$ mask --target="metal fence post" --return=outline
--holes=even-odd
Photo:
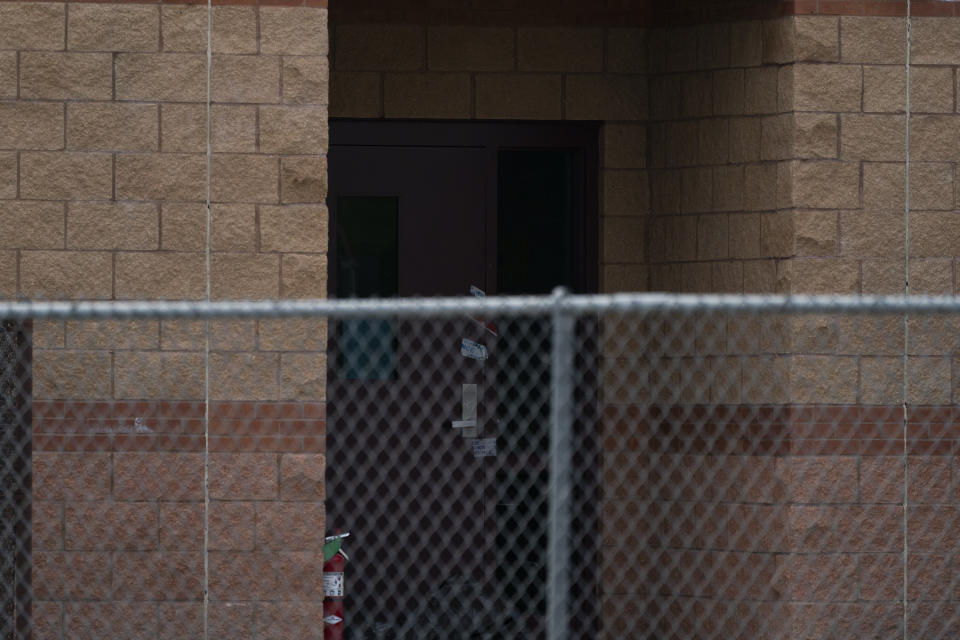
[[[562,303],[567,295],[566,289],[559,288],[554,291],[554,305],[552,316],[550,467],[549,480],[548,541],[547,640],[566,640],[568,636],[570,608],[571,514],[570,502],[572,493],[572,403],[574,387],[574,316],[563,309]]]

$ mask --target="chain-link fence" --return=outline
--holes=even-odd
[[[955,468],[960,377],[960,304],[952,299],[740,298],[647,296],[557,296],[550,297],[239,303],[0,303],[0,441],[2,638],[319,638],[341,632],[348,638],[954,638],[960,634],[960,472]],[[345,532],[336,556],[326,537]],[[341,601],[338,562],[345,563]]]

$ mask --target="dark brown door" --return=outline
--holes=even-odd
[[[352,638],[399,637],[431,638],[536,636],[542,622],[543,605],[549,329],[540,319],[463,318],[346,320],[332,325],[328,395],[327,527],[351,530],[346,626]],[[338,297],[469,296],[472,288],[495,293],[546,293],[558,285],[591,292],[596,282],[596,223],[588,203],[595,201],[595,128],[550,125],[333,122],[329,157],[330,291]],[[470,357],[471,343],[482,345],[486,358]]]

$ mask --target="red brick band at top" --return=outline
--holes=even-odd
[[[657,0],[653,0],[651,11],[651,26],[676,25],[744,19],[758,19],[797,15],[836,15],[906,17],[908,13],[908,4],[906,0],[734,0],[728,2],[713,2],[709,0],[674,0],[657,4]],[[909,15],[916,17],[947,17],[960,16],[960,9],[953,0],[912,0]]]
[[[796,15],[833,15],[902,17],[907,15],[907,0],[620,0],[567,2],[560,0],[466,0],[458,8],[428,6],[421,0],[364,0],[333,0],[330,7],[330,22],[334,24],[361,23],[476,25],[644,27],[675,26],[757,19],[767,19]],[[920,17],[932,16],[947,17],[960,16],[960,7],[948,0],[912,0],[910,15]]]
[[[214,6],[279,6],[302,7],[327,8],[329,0],[210,0]],[[0,2],[56,2],[79,3],[132,4],[141,5],[182,5],[186,4],[195,5],[206,5],[208,0],[0,0]]]

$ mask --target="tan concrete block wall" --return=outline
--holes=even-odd
[[[795,38],[811,51],[803,55],[828,57],[838,44],[803,21],[801,28],[788,21],[758,21],[651,30],[649,37],[650,83],[650,167],[651,213],[648,257],[651,289],[699,292],[772,292],[778,290],[774,278],[756,279],[756,273],[775,272],[788,253],[793,228],[786,203],[778,196],[788,190],[791,174],[782,163],[792,158],[796,147],[801,146],[810,154],[836,154],[836,143],[832,148],[823,141],[830,133],[830,122],[806,123],[801,137],[791,108],[778,104],[778,95],[783,92],[780,63],[791,58]],[[775,218],[784,223],[767,224]]]
[[[4,3],[3,75],[4,96],[14,98],[0,104],[0,219],[7,230],[2,240],[5,269],[3,292],[6,296],[113,299],[202,298],[206,291],[204,268],[206,175],[206,10],[201,7],[84,5]],[[327,75],[325,11],[303,8],[224,7],[213,9],[213,43],[211,137],[213,154],[209,190],[213,203],[213,294],[237,298],[324,295],[326,241],[325,178]],[[57,356],[37,351],[39,365]],[[294,246],[282,236],[293,231],[298,235]],[[292,265],[285,279],[281,274],[283,261]],[[288,219],[298,223],[273,224]]]
[[[773,259],[744,261],[744,271],[768,263],[765,281],[782,293],[903,293],[905,278],[905,206],[910,207],[910,286],[913,293],[954,294],[958,243],[954,192],[956,149],[955,57],[949,51],[958,31],[954,19],[913,18],[908,203],[906,192],[906,19],[818,16],[763,23],[760,60],[775,64],[773,100],[757,126],[737,125],[744,139],[735,156],[750,170],[772,164],[775,178],[753,183],[774,188],[772,204],[728,215],[726,234],[744,233],[726,254]],[[904,569],[894,555],[899,550],[902,512],[878,504],[902,499],[889,494],[904,485],[892,470],[878,474],[882,450],[896,455],[903,446],[883,439],[843,450],[813,447],[809,458],[789,449],[775,462],[786,493],[760,500],[776,511],[761,519],[768,532],[781,524],[791,533],[774,546],[752,538],[751,577],[762,576],[763,557],[776,549],[812,555],[783,555],[770,581],[758,583],[772,600],[782,600],[768,612],[790,623],[784,637],[807,637],[810,628],[841,629],[895,619],[902,612],[877,600],[904,598],[898,582],[877,588],[892,571],[901,577]],[[863,434],[888,410],[890,434],[903,429],[897,409],[903,395],[903,317],[796,319],[732,348],[748,357],[740,370],[739,395],[727,393],[717,369],[737,335],[728,324],[725,349],[702,341],[696,318],[676,329],[685,347],[649,341],[647,357],[617,360],[604,375],[615,402],[713,405],[718,402],[829,405],[857,416],[846,426],[839,412],[822,419],[833,428]],[[703,223],[728,203],[708,176],[733,175],[730,160],[720,165],[718,136],[703,94],[702,71],[690,53],[662,56],[662,77],[651,68],[652,139],[655,147],[679,140],[681,148],[654,150],[651,177],[653,219],[649,223],[652,284],[712,291],[728,282],[730,269],[706,271],[704,261],[724,257],[716,237],[725,235],[723,222]],[[945,434],[957,387],[953,349],[955,324],[945,318],[911,319],[906,403],[916,410],[908,421],[917,434]],[[910,513],[911,544],[923,549],[909,567],[910,627],[930,624],[931,607],[924,614],[919,599],[955,597],[936,587],[949,570],[928,539],[942,517],[953,518],[953,506],[941,513],[916,507]],[[934,439],[910,445],[927,456],[910,461],[911,501],[948,500],[950,445]],[[606,485],[616,490],[644,461],[617,459],[616,444],[640,443],[633,453],[656,449],[655,421],[631,425],[628,413],[614,413],[605,461]],[[614,541],[636,530],[637,510],[650,507],[641,491],[605,500],[606,548],[612,558],[627,558]],[[649,467],[707,483],[692,484],[704,509],[717,513],[723,502],[713,502],[705,457],[692,462],[667,453]],[[624,612],[624,597],[644,597],[643,581],[607,565],[608,574],[621,576],[605,603]],[[689,596],[724,598],[704,581],[696,594],[679,577],[659,603],[677,605]],[[721,85],[731,73],[714,85],[713,117],[737,110],[739,94]],[[834,601],[834,607],[811,609],[803,627],[797,625],[798,601]],[[809,516],[839,502],[857,504],[837,509],[830,522],[815,523]],[[773,377],[784,383],[776,393],[750,388],[751,382]],[[788,429],[814,427],[815,418],[796,414]],[[757,353],[765,351],[785,353],[776,367]],[[693,27],[663,37],[700,39]],[[677,428],[672,434],[692,449],[700,445]],[[721,559],[697,557],[690,563],[713,568]],[[630,558],[639,568],[653,565],[648,555]],[[651,535],[647,543],[655,547],[674,546]],[[829,593],[814,587],[819,582],[837,589]],[[694,609],[690,624],[704,624]],[[817,503],[812,511],[792,503]],[[760,130],[756,143],[748,132]]]
[[[623,237],[624,223],[636,225],[647,240],[637,266],[648,272],[651,290],[736,293],[781,291],[781,263],[792,255],[794,225],[792,208],[780,195],[789,190],[796,126],[791,108],[779,106],[782,50],[793,47],[792,26],[758,21],[650,30],[648,34],[649,121],[643,140],[649,150],[645,159],[620,157],[616,126],[605,129],[614,148],[606,151],[608,165],[630,164],[630,169],[607,169],[607,176],[643,171],[648,178],[646,215],[605,219],[605,255],[620,261],[628,243]],[[761,344],[759,326],[754,333],[732,320],[729,330],[708,317],[659,317],[638,326],[636,317],[608,318],[604,325],[603,395],[607,417],[604,430],[603,577],[601,585],[606,637],[623,637],[616,629],[645,629],[658,606],[696,596],[721,608],[725,599],[774,599],[774,548],[729,540],[725,530],[691,541],[683,539],[684,525],[665,513],[684,514],[678,499],[699,500],[700,524],[688,530],[703,531],[702,523],[727,507],[691,485],[688,497],[649,496],[649,487],[659,483],[649,474],[679,472],[679,456],[651,453],[649,423],[630,412],[648,406],[784,403],[790,401],[791,359]],[[727,581],[734,564],[750,553],[754,582],[746,594]],[[625,197],[608,177],[606,211]],[[829,122],[805,137],[807,147],[819,153],[825,146],[817,135]],[[684,580],[676,566],[704,572],[696,580]],[[661,532],[646,531],[643,523],[659,521]],[[771,496],[730,497],[734,500],[774,500]],[[629,601],[645,603],[631,610]],[[642,480],[631,485],[631,474]]]
[[[326,168],[328,71],[326,9],[313,7],[217,6],[212,9],[211,128],[211,181],[207,183],[207,6],[0,2],[0,291],[3,298],[60,299],[204,299],[207,197],[210,202],[213,298],[324,297],[326,293]],[[200,323],[167,321],[95,322],[39,322],[34,343],[33,610],[44,637],[194,637],[202,626],[204,326]],[[256,637],[254,616],[273,633],[304,638],[306,616],[319,621],[320,548],[323,534],[325,323],[275,324],[250,322],[213,322],[210,335],[212,536],[210,629],[221,637]]]
[[[826,293],[900,293],[903,288],[905,165],[905,19],[812,16],[733,25],[650,31],[651,43],[682,41],[693,53],[652,51],[650,55],[650,185],[652,218],[647,226],[651,287],[664,290]],[[952,220],[956,149],[950,142],[955,122],[954,68],[935,51],[934,37],[948,42],[952,21],[917,17],[920,35],[913,45],[922,63],[911,66],[911,282],[915,292],[952,293],[955,289],[957,239]],[[714,70],[710,84],[700,63],[705,47],[715,47],[708,66],[718,66],[732,50],[716,33],[737,33],[738,45],[757,53],[743,58],[753,66]],[[863,342],[883,344],[884,334],[872,333]],[[793,371],[795,380],[803,380],[802,370]]]
[[[917,294],[953,294],[956,290],[957,241],[955,182],[956,146],[949,142],[958,126],[955,59],[948,49],[957,28],[954,18],[914,17],[911,22],[909,177],[905,175],[908,151],[906,137],[906,20],[901,17],[866,17],[804,18],[808,32],[816,24],[827,35],[839,34],[839,54],[795,62],[789,75],[794,106],[795,154],[788,168],[791,187],[784,197],[795,209],[793,257],[782,271],[782,281],[794,292],[841,292],[869,294],[898,294],[904,292],[906,239],[905,206],[910,210],[910,291]],[[911,357],[939,356],[943,362],[919,360],[917,374],[908,376],[908,396],[918,403],[952,401],[946,390],[956,375],[946,364],[944,348],[928,354],[911,345]],[[880,405],[897,402],[903,390],[891,381],[903,375],[899,364],[881,359],[863,359],[857,371],[861,382],[856,401]],[[864,336],[861,354],[885,343],[889,333],[879,329]],[[949,345],[949,331],[943,325],[926,327],[933,339]],[[923,366],[939,367],[940,380],[936,383],[920,372]],[[907,203],[906,178],[911,186]],[[802,154],[799,139],[806,136]]]
[[[954,218],[960,205],[956,199],[955,184],[958,175],[955,150],[942,142],[960,122],[955,95],[957,57],[949,48],[958,33],[956,19],[939,21],[917,18],[912,21],[910,82],[911,88],[910,149],[910,288],[912,293],[951,295],[957,292],[957,260],[960,250],[950,242],[957,237],[957,225]],[[955,323],[949,318],[930,318],[910,330],[917,333],[910,343],[911,359],[908,363],[909,395],[917,404],[952,403],[960,390],[958,362],[949,355]],[[875,286],[893,289],[900,284],[892,276],[903,276],[904,264],[892,265],[885,261],[887,278],[876,278]],[[902,366],[891,363],[882,373],[887,379],[902,371]],[[944,87],[944,82],[955,88],[953,97]],[[940,136],[931,135],[934,128],[940,128]],[[885,390],[882,385],[876,395],[881,395]]]

